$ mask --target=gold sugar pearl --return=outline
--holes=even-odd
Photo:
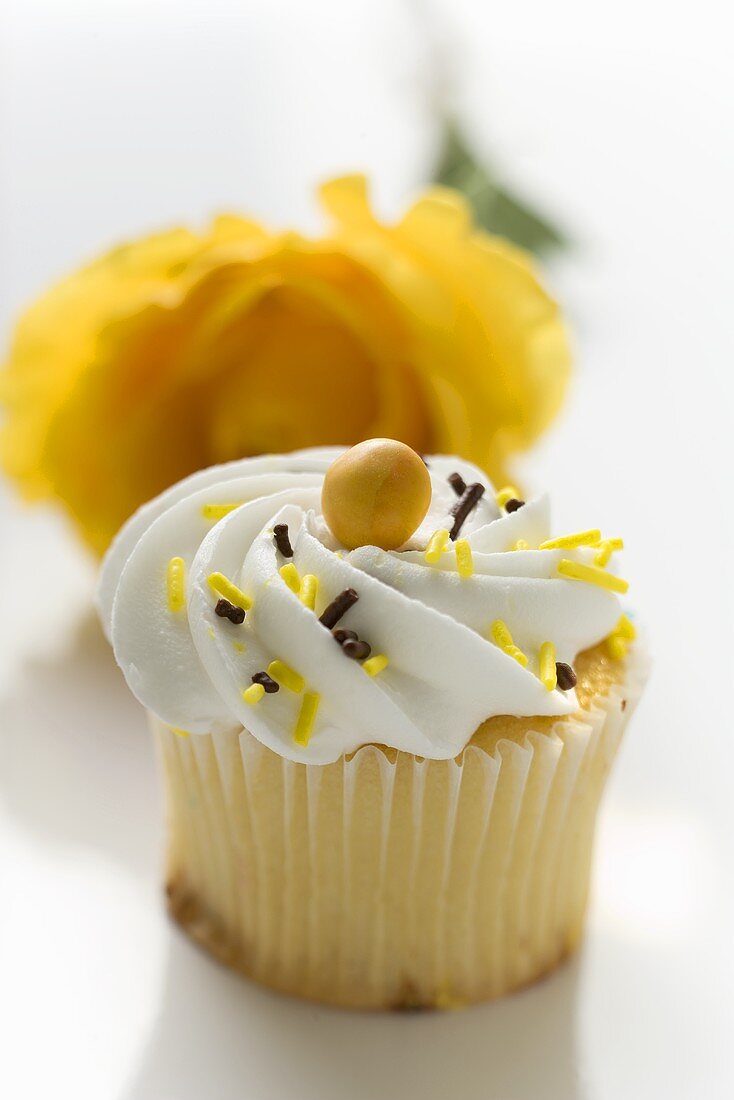
[[[397,549],[411,537],[426,515],[431,501],[432,489],[428,470],[419,455],[405,444],[391,439],[373,439],[358,444],[336,460],[326,473],[322,493],[322,510],[329,528],[342,545],[351,550],[363,545],[374,545],[386,550]]]

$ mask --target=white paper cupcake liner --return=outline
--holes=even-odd
[[[577,944],[583,926],[596,812],[611,763],[644,684],[648,662],[639,642],[627,658],[623,682],[598,699],[588,713],[555,723],[550,733],[531,730],[520,743],[501,739],[492,753],[472,744],[454,761],[430,761],[371,745],[329,766],[287,762],[248,733],[181,736],[151,717],[161,749],[169,816],[168,889],[172,912],[195,938],[232,966],[281,991],[328,1002],[364,1008],[447,1006],[493,997],[531,981],[557,964]]]

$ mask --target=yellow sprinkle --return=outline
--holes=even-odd
[[[213,591],[226,599],[235,606],[241,607],[246,611],[252,607],[252,601],[242,591],[220,572],[214,572],[208,576],[208,582]]]
[[[528,665],[528,657],[515,645],[508,627],[502,620],[497,620],[492,624],[491,631],[491,635],[493,640],[501,649],[524,667]]]
[[[169,728],[173,733],[182,738],[188,738],[190,735],[188,731],[178,728],[170,726]]]
[[[203,518],[210,521],[223,519],[228,514],[241,506],[242,502],[237,503],[225,504],[208,503],[203,505],[201,510]]]
[[[457,568],[458,572],[461,577],[467,578],[472,576],[474,571],[471,545],[467,539],[459,539],[455,544],[455,548]]]
[[[612,550],[608,540],[600,542],[600,549],[595,555],[593,560],[595,564],[601,567],[605,567],[608,563],[612,554]]]
[[[616,626],[614,633],[624,639],[633,640],[636,638],[636,629],[633,623],[627,616],[622,614]]]
[[[276,659],[269,664],[267,671],[270,677],[289,690],[297,694],[303,691],[305,684],[304,678],[298,673],[280,660]]]
[[[246,651],[246,646],[242,643],[238,641],[233,641],[233,648],[237,653],[242,653]]]
[[[622,538],[616,538],[612,539],[606,539],[601,541],[599,550],[594,559],[594,563],[602,567],[607,565],[614,551],[623,549],[624,544]]]
[[[294,732],[293,738],[296,743],[303,746],[308,746],[320,700],[320,694],[312,692],[305,692]]]
[[[509,500],[519,498],[518,492],[514,486],[506,486],[497,492],[495,498],[498,507],[504,508]]]
[[[425,554],[425,559],[428,563],[433,564],[439,561],[442,553],[448,542],[449,538],[449,533],[447,529],[438,529],[430,538]]]
[[[557,683],[556,662],[556,653],[555,648],[552,642],[548,641],[541,645],[539,656],[539,675],[540,679],[548,691],[553,691],[556,687]]]
[[[257,704],[263,697],[265,693],[263,685],[259,683],[254,683],[242,691],[242,697],[245,702],[251,705]]]
[[[524,551],[529,549],[529,545],[526,540],[522,539],[518,539],[513,546],[513,550],[518,551]]]
[[[564,559],[558,565],[558,573],[565,577],[593,584],[605,589],[623,594],[627,592],[629,585],[627,581],[597,566],[579,563]]]
[[[601,533],[599,529],[592,529],[575,533],[570,535],[548,540],[541,543],[539,549],[543,550],[562,549],[567,549],[586,546],[598,546],[601,540]]]
[[[215,637],[215,632],[212,626],[210,624],[207,629],[208,634],[210,638],[214,639]]]
[[[182,610],[185,605],[185,563],[181,557],[174,557],[168,562],[167,571],[167,597],[169,611],[176,612]]]
[[[378,654],[366,660],[362,665],[363,670],[370,676],[375,677],[388,666],[389,660],[387,656],[383,654]]]
[[[618,621],[613,632],[607,637],[606,642],[607,649],[611,656],[616,659],[621,659],[626,655],[628,642],[634,640],[636,636],[636,630],[633,623],[627,616],[623,614]]]
[[[316,598],[318,590],[318,578],[312,574],[305,574],[302,581],[300,595],[301,601],[309,610],[314,610]]]
[[[289,562],[281,567],[279,571],[281,577],[294,594],[298,595],[301,588],[301,579],[297,569],[293,563]]]

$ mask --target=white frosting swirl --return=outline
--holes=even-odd
[[[576,710],[575,692],[548,691],[538,677],[538,653],[543,642],[553,641],[558,661],[568,662],[612,632],[621,614],[617,597],[605,589],[557,575],[560,558],[591,563],[594,550],[513,550],[518,539],[534,547],[550,537],[548,499],[543,495],[511,514],[501,513],[485,474],[458,458],[428,457],[433,495],[428,515],[408,544],[396,553],[365,545],[349,553],[338,548],[319,511],[324,474],[341,449],[332,448],[242,460],[202,471],[181,482],[139,510],[120,531],[104,562],[98,590],[99,615],[130,687],[139,700],[166,724],[195,734],[245,726],[264,744],[290,760],[326,764],[366,743],[377,742],[427,758],[442,759],[458,755],[482,721],[494,715],[564,715]],[[461,578],[451,549],[431,566],[422,552],[434,530],[451,526],[449,513],[457,498],[446,477],[457,470],[467,482],[481,481],[488,489],[461,529],[472,548],[474,575]],[[284,688],[251,706],[241,696],[253,676],[278,658],[299,673],[321,700],[308,745],[293,741],[302,697]],[[354,630],[390,663],[374,678],[346,655],[317,617],[324,607],[347,587],[360,596],[338,625]],[[284,561],[274,545],[273,526],[287,522],[298,574],[315,574],[319,585],[315,612],[306,607],[278,573]],[[253,601],[244,623],[236,626],[214,613],[216,598],[207,580],[214,571],[224,574]],[[186,610],[172,613],[167,607],[166,568],[173,556],[185,561]],[[503,620],[530,661],[525,668],[489,639],[491,624]],[[203,505],[244,502],[217,522],[204,518]]]

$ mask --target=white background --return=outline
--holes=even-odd
[[[558,529],[598,524],[626,538],[626,573],[654,646],[655,672],[612,779],[600,825],[589,933],[582,956],[543,984],[503,1002],[463,1012],[410,1017],[345,1015],[277,998],[224,971],[192,947],[164,916],[159,887],[161,830],[157,776],[141,713],[122,683],[89,609],[94,569],[56,514],[23,510],[7,486],[0,486],[0,1016],[0,1093],[11,1100],[203,1100],[392,1100],[643,1100],[729,1097],[734,1091],[732,1048],[732,679],[732,243],[731,65],[722,4],[537,3],[229,2],[222,0],[6,0],[0,7],[0,213],[2,334],[20,305],[65,270],[126,235],[182,221],[200,225],[215,208],[240,208],[279,224],[317,225],[311,187],[325,174],[365,167],[374,174],[379,208],[396,212],[427,171],[435,141],[429,118],[436,54],[424,34],[428,14],[466,126],[504,174],[569,228],[577,247],[548,274],[575,326],[579,369],[564,419],[524,466],[528,479],[553,491]]]

